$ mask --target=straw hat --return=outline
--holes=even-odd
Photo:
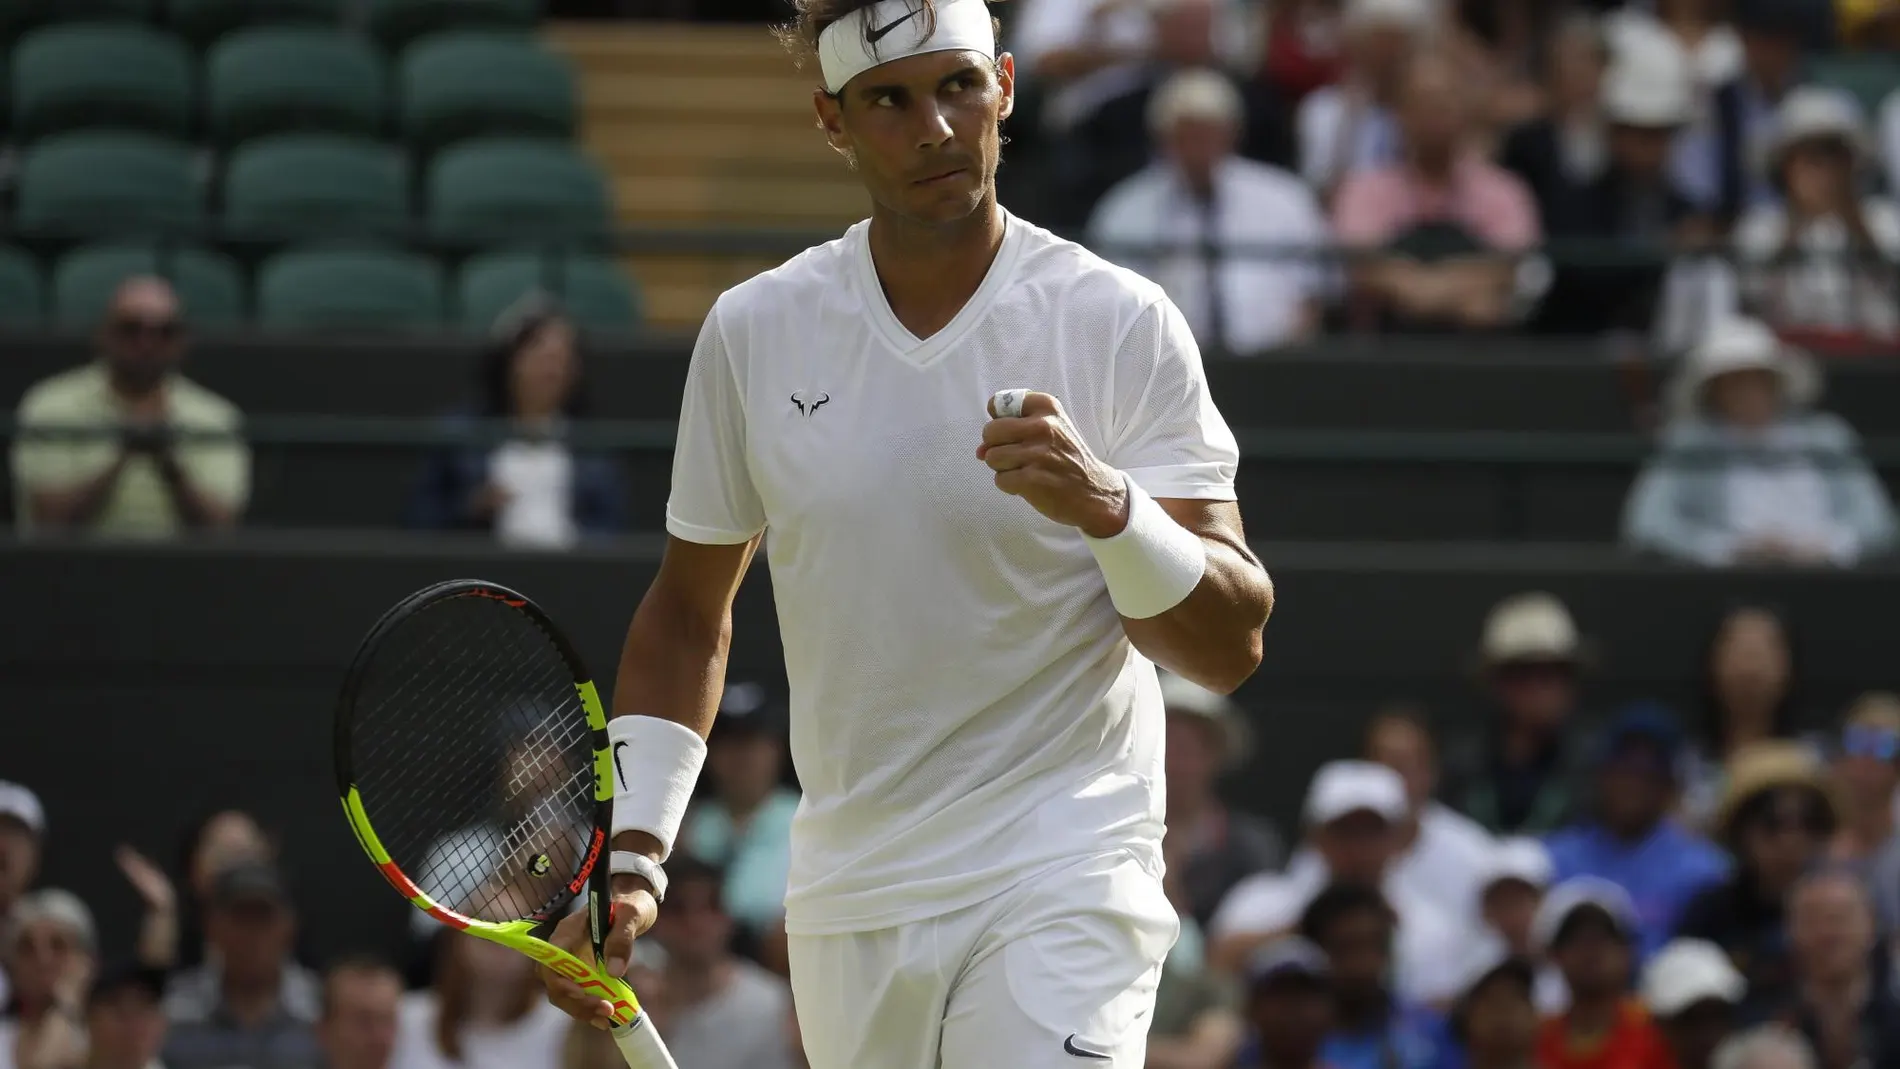
[[[1837,822],[1841,808],[1835,786],[1819,758],[1809,746],[1789,740],[1767,740],[1745,745],[1731,756],[1726,766],[1726,785],[1710,828],[1718,840],[1731,843],[1735,831],[1733,824],[1741,809],[1752,799],[1764,793],[1784,788],[1805,788],[1814,792],[1832,812]]]
[[[1539,662],[1566,663],[1582,666],[1589,660],[1589,651],[1567,606],[1557,596],[1544,592],[1527,592],[1508,597],[1497,603],[1486,616],[1476,657],[1481,671],[1514,662]]]
[[[1753,319],[1737,316],[1713,324],[1696,347],[1685,358],[1670,388],[1671,400],[1677,412],[1686,415],[1699,412],[1705,388],[1711,380],[1728,373],[1747,370],[1769,370],[1780,376],[1785,397],[1791,408],[1806,408],[1816,403],[1821,393],[1821,378],[1805,354],[1784,344],[1765,324]]]
[[[1777,108],[1762,150],[1765,169],[1770,175],[1778,172],[1789,149],[1798,143],[1821,138],[1836,139],[1847,145],[1857,166],[1864,165],[1871,159],[1871,149],[1859,110],[1851,100],[1837,91],[1817,86],[1803,86],[1790,91]]]

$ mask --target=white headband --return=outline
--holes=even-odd
[[[936,0],[934,33],[919,0],[881,0],[828,25],[818,36],[818,54],[826,91],[836,94],[855,76],[875,66],[911,56],[942,51],[975,50],[994,59],[996,43],[991,16],[984,0]]]

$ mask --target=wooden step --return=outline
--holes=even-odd
[[[616,172],[614,186],[619,218],[625,222],[691,221],[709,224],[815,226],[846,225],[866,216],[869,207],[862,187],[850,176],[832,180],[767,177],[731,177],[708,175],[695,177],[653,176]]]
[[[728,164],[755,164],[771,167],[823,166],[844,174],[847,167],[813,125],[778,121],[762,124],[727,122],[690,123],[659,117],[604,119],[586,124],[581,132],[586,143],[592,146],[597,159],[615,173],[637,173],[656,160],[697,161],[709,166]]]
[[[783,118],[808,121],[813,113],[809,86],[792,79],[760,77],[723,77],[711,75],[674,75],[636,70],[586,79],[581,115],[591,121],[613,114],[634,118],[653,118],[663,116],[687,116],[697,120],[724,115],[763,119]]]
[[[690,330],[698,327],[721,292],[775,265],[779,261],[770,259],[673,256],[637,256],[623,260],[626,269],[639,281],[649,322],[658,329]]]
[[[767,28],[756,25],[720,25],[639,21],[619,23],[584,22],[553,22],[544,30],[544,38],[551,47],[571,56],[577,64],[646,61],[676,58],[715,62],[742,60],[791,64],[790,55]]]

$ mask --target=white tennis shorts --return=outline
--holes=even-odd
[[[812,1069],[1141,1069],[1160,969],[1180,930],[1157,873],[1130,853],[1117,851],[1048,871],[978,905],[908,925],[859,933],[790,937],[788,946],[793,993],[805,1049]]]

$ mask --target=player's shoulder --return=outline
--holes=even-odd
[[[713,312],[723,322],[738,321],[764,314],[781,314],[815,307],[818,299],[849,283],[854,245],[864,241],[868,220],[855,224],[836,239],[811,247],[775,267],[753,276],[725,290],[716,301]]]
[[[1162,287],[1136,272],[1106,260],[1084,246],[1012,215],[1009,224],[1022,228],[1014,288],[1018,293],[1061,302],[1056,305],[1070,311],[1114,313],[1115,318],[1130,321],[1166,298]]]

